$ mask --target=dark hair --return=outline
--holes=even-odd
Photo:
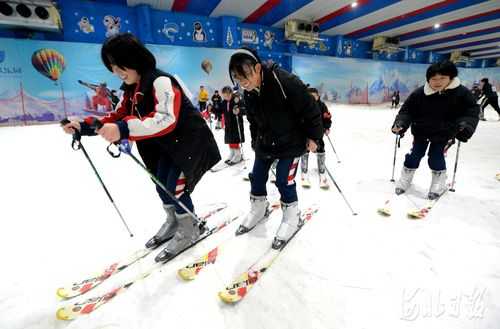
[[[152,53],[131,33],[123,33],[112,37],[106,40],[101,49],[101,58],[104,64],[109,71],[112,72],[112,65],[115,65],[123,69],[127,68],[136,70],[141,75],[145,72],[150,71],[156,68],[156,61]]]
[[[489,79],[488,78],[484,78],[480,80],[482,81],[480,82],[486,83],[484,84],[489,83]]]
[[[438,74],[442,75],[447,76],[451,79],[450,80],[458,76],[458,72],[457,68],[454,63],[448,60],[446,60],[436,63],[433,64],[428,67],[426,74],[426,80],[428,81],[434,76]]]
[[[312,87],[310,87],[307,89],[309,93],[315,93],[319,95],[319,93],[317,89]]]
[[[233,78],[233,74],[237,74],[240,76],[247,78],[247,75],[245,71],[245,67],[253,67],[257,64],[262,62],[261,61],[256,51],[248,47],[243,47],[235,51],[235,53],[231,56],[229,66],[229,73],[231,80],[234,84]]]
[[[230,86],[226,86],[222,88],[222,93],[228,93],[232,94],[233,91],[231,87]]]

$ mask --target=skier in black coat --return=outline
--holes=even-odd
[[[268,179],[269,170],[274,160],[278,160],[276,171],[276,185],[281,195],[281,202],[283,213],[282,221],[273,243],[273,248],[279,248],[297,231],[301,224],[296,190],[295,177],[300,156],[307,150],[315,152],[318,144],[323,135],[323,129],[321,123],[321,114],[313,98],[308,92],[306,87],[299,78],[281,69],[275,64],[268,66],[263,64],[254,50],[243,48],[237,50],[231,57],[229,65],[229,71],[232,81],[244,89],[244,98],[250,129],[252,141],[252,147],[255,151],[255,159],[253,167],[251,183],[251,208],[250,213],[244,220],[237,233],[241,234],[250,230],[265,216],[268,203],[266,199],[266,183]]]
[[[391,108],[397,108],[399,105],[400,99],[400,95],[399,90],[395,90],[391,98],[392,103],[391,104]]]
[[[212,103],[212,112],[215,116],[216,120],[216,125],[215,129],[221,129],[222,125],[221,126],[222,116],[223,110],[221,106],[222,100],[221,96],[218,91],[219,90],[215,90],[213,95],[211,99]]]
[[[166,221],[157,233],[145,244],[149,248],[156,248],[164,242],[170,240],[165,249],[157,256],[156,261],[162,261],[179,252],[196,240],[200,236],[199,222],[179,205],[181,201],[192,214],[195,209],[190,195],[205,172],[220,160],[220,154],[213,136],[205,121],[187,97],[179,82],[171,75],[156,69],[156,61],[152,53],[130,33],[118,35],[107,40],[102,47],[101,56],[106,67],[123,81],[124,94],[115,111],[100,120],[103,126],[96,132],[109,142],[117,142],[124,139],[135,141],[140,155],[146,166],[176,198],[178,203],[171,199],[158,185],[157,190],[167,214]],[[91,117],[81,122],[73,121],[62,128],[68,133],[73,133],[74,129],[80,130],[83,135],[95,135],[94,127],[90,126]]]
[[[230,165],[237,164],[243,160],[242,151],[240,145],[245,142],[243,119],[242,111],[241,110],[243,102],[240,100],[240,96],[237,92],[233,92],[232,88],[226,85],[222,90],[223,100],[221,104],[221,107],[224,112],[224,132],[225,130],[224,142],[229,145],[230,150],[230,154],[228,158],[225,162]]]
[[[479,108],[469,90],[459,83],[457,67],[451,61],[444,61],[431,65],[427,70],[426,77],[427,81],[424,86],[418,88],[407,98],[397,116],[392,127],[392,133],[403,135],[411,125],[411,132],[414,137],[413,148],[406,156],[401,176],[396,185],[396,193],[400,194],[405,192],[410,186],[415,171],[419,166],[420,161],[429,146],[428,159],[428,164],[432,172],[432,181],[428,196],[430,200],[439,197],[446,189],[446,164],[443,153],[447,143],[455,138],[465,143],[471,138],[478,124]]]
[[[498,102],[498,94],[494,91],[493,90],[492,86],[489,82],[488,78],[483,78],[480,83],[481,89],[481,97],[485,96],[484,97],[483,101],[481,102],[480,109],[480,120],[487,121],[484,117],[484,109],[489,105],[491,105],[498,114],[499,116],[499,121],[500,119],[500,108]]]
[[[321,101],[319,93],[316,88],[308,88],[308,91],[315,100],[317,106],[321,112],[322,124],[324,131],[324,135],[329,135],[331,126],[332,125],[331,114],[328,109],[325,103]],[[320,187],[324,189],[328,189],[329,187],[328,181],[326,177],[326,166],[325,162],[326,158],[325,149],[325,144],[322,137],[319,141],[317,151],[316,153],[317,157],[317,163],[319,178]],[[308,172],[308,168],[309,152],[306,152],[301,158],[301,183],[303,187],[310,187],[310,184]]]

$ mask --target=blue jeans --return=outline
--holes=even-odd
[[[429,145],[428,158],[428,164],[430,169],[437,171],[446,170],[446,164],[444,156],[444,149],[446,145],[446,142],[434,143],[436,142],[430,142],[426,140],[418,140],[414,139],[412,148],[410,153],[406,154],[405,159],[404,166],[411,169],[415,169],[419,167],[420,162],[424,155]]]
[[[298,200],[296,189],[295,176],[296,175],[299,161],[299,157],[295,158],[287,158],[277,159],[278,161],[276,168],[276,185],[280,193],[282,202],[287,203],[294,202]],[[251,184],[251,194],[258,196],[263,196],[267,195],[266,185],[268,178],[270,168],[275,159],[264,159],[256,158],[253,165]]]
[[[176,199],[184,204],[190,211],[194,212],[194,207],[190,195],[184,191],[185,181],[185,177],[179,168],[174,165],[170,157],[162,154],[158,161],[157,171],[156,176],[167,189],[170,192],[175,195]],[[167,195],[163,189],[158,186],[156,186],[157,191],[164,204],[175,205],[176,213],[181,214],[186,213],[186,211]]]

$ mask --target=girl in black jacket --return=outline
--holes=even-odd
[[[278,160],[276,171],[276,185],[281,195],[283,218],[273,243],[273,248],[280,248],[297,231],[301,224],[296,190],[295,177],[300,156],[307,150],[315,152],[324,132],[321,123],[321,114],[314,100],[307,90],[306,86],[295,76],[279,68],[275,65],[267,66],[262,63],[258,56],[252,49],[243,48],[236,51],[231,57],[229,65],[229,72],[233,83],[237,83],[245,90],[244,97],[252,140],[252,147],[255,151],[255,160],[252,172],[251,187],[251,210],[238,230],[237,234],[248,232],[261,220],[265,217],[268,204],[266,200],[266,186],[269,170],[274,160]]]
[[[444,61],[439,63],[432,64],[427,70],[426,76],[427,82],[423,87],[418,88],[406,99],[393,124],[392,132],[401,135],[411,126],[411,131],[414,137],[413,148],[406,156],[401,176],[396,185],[396,194],[402,194],[409,188],[415,171],[429,146],[428,164],[432,172],[432,181],[428,195],[429,199],[437,199],[446,189],[446,164],[443,153],[447,142],[455,138],[465,143],[473,135],[478,123],[479,108],[469,90],[459,83],[457,67],[450,61]]]
[[[480,97],[485,96],[481,103],[480,108],[480,120],[487,121],[484,117],[484,109],[490,104],[498,114],[500,119],[500,108],[498,102],[498,94],[493,90],[492,86],[489,82],[488,78],[483,78],[480,83],[481,89],[481,93]]]
[[[117,142],[124,139],[135,141],[140,155],[146,166],[179,201],[175,202],[158,186],[157,190],[167,214],[166,221],[157,233],[145,244],[149,248],[156,248],[169,239],[170,241],[164,250],[156,257],[156,261],[163,261],[182,250],[198,238],[200,234],[197,219],[192,216],[194,208],[190,195],[194,188],[205,172],[221,159],[214,137],[206,123],[185,94],[177,80],[170,75],[156,69],[156,62],[152,53],[131,34],[121,34],[107,40],[102,47],[101,56],[106,67],[124,82],[122,86],[124,93],[115,111],[100,120],[103,126],[96,132],[109,142]],[[66,132],[72,133],[74,129],[80,130],[83,135],[95,135],[94,129],[89,124],[91,120],[87,119],[83,122],[73,121],[63,127]],[[180,207],[178,202],[182,203],[190,210],[191,214]]]
[[[228,158],[225,162],[230,165],[236,164],[242,161],[243,159],[242,151],[240,145],[244,143],[244,132],[243,117],[240,108],[240,97],[238,93],[233,93],[232,87],[225,86],[222,91],[223,100],[221,104],[221,108],[224,112],[224,132],[225,130],[224,142],[229,145],[230,150],[230,154]]]

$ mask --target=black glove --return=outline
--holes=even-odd
[[[456,138],[460,141],[465,143],[466,142],[472,137],[473,131],[470,127],[466,122],[462,122],[458,123],[458,131],[456,135]]]
[[[391,128],[391,132],[394,134],[399,135],[402,137],[403,137],[406,131],[406,130],[401,122],[398,121],[394,123],[394,124]],[[396,132],[392,131],[393,128],[400,128],[402,129],[398,132]]]

